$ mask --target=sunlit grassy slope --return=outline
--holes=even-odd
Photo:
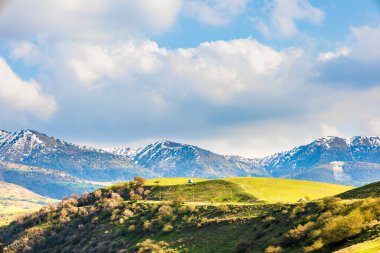
[[[24,188],[17,185],[1,182],[0,183],[0,226],[7,224],[16,217],[21,215],[35,211],[39,209],[44,205],[51,202],[54,202],[55,200],[47,198],[42,197]]]
[[[182,196],[188,199],[194,198],[197,201],[206,201],[209,194],[211,201],[226,199],[224,200],[229,201],[240,200],[230,194],[250,194],[254,199],[271,203],[278,202],[295,202],[302,198],[317,199],[338,194],[352,189],[352,187],[339,185],[297,180],[280,179],[272,178],[233,178],[214,180],[210,180],[189,178],[193,180],[195,184],[191,187],[187,186],[188,178],[160,178],[156,179],[148,180],[148,185],[158,185],[153,182],[159,181],[159,186],[161,186],[165,196],[170,199],[175,197]],[[219,182],[225,182],[230,184],[223,184]],[[216,193],[221,196],[216,198]],[[195,192],[195,196],[193,198],[193,192]],[[233,192],[229,191],[230,187]],[[217,180],[219,183],[215,183]]]
[[[338,253],[376,253],[380,252],[380,236],[379,238],[361,243],[357,244],[347,248],[337,251],[335,252]]]
[[[158,181],[158,185],[165,186],[176,185],[187,184],[188,182],[188,180],[193,180],[194,183],[198,183],[200,182],[207,181],[207,179],[197,178],[156,178],[158,179],[153,179],[147,180],[146,184],[151,186],[153,185],[157,185],[156,181],[157,183]]]

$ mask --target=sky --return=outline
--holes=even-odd
[[[177,0],[0,0],[0,129],[15,131],[22,129],[32,129],[73,142],[98,147],[126,146],[137,147],[156,141],[168,140],[193,144],[219,153],[249,157],[261,157],[307,143],[319,137],[332,135],[346,137],[361,135],[380,135],[380,1],[368,0]]]

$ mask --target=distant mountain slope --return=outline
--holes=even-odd
[[[0,226],[7,224],[17,216],[23,214],[37,210],[44,205],[53,201],[52,199],[45,198],[33,192],[14,184],[0,182]]]
[[[58,171],[36,167],[29,166],[4,162],[0,162],[0,181],[16,184],[44,196],[57,199],[61,199],[66,196],[69,196],[74,193],[81,194],[85,191],[92,191],[102,186],[96,182],[92,182],[74,177],[66,173]]]
[[[146,169],[131,163],[127,158],[109,153],[102,150],[72,144],[46,135],[32,130],[24,130],[13,133],[8,133],[4,131],[0,136],[0,160],[14,163],[18,163],[27,165],[59,170],[84,179],[99,181],[117,181],[128,180],[137,175],[143,174],[147,176],[155,176]]]
[[[376,198],[380,197],[380,181],[378,182],[377,182],[370,184],[357,188],[347,191],[338,195],[340,197],[346,199],[353,199],[372,198]]]
[[[266,170],[256,166],[254,159],[246,159],[234,156],[223,156],[200,148],[195,146],[166,141],[151,144],[139,150],[132,156],[130,158],[134,163],[144,167],[152,169],[156,174],[167,177],[199,177],[216,178],[225,177],[248,176],[268,176]]]
[[[298,147],[291,150],[273,155],[265,158],[260,161],[260,165],[268,171],[272,176],[277,177],[291,178],[354,185],[362,185],[376,180],[380,180],[380,168],[379,164],[380,158],[380,137],[355,137],[348,139],[337,137],[324,137],[316,140],[309,144]]]
[[[79,178],[95,181],[124,181],[132,179],[135,175],[142,175],[147,178],[162,177],[197,177],[212,178],[253,176],[258,177],[271,177],[288,178],[360,186],[380,179],[380,138],[359,136],[351,138],[329,137],[320,138],[308,144],[261,159],[222,155],[200,148],[196,146],[167,141],[154,143],[138,149],[125,148],[109,148],[104,150],[76,145],[50,137],[32,130],[26,130],[13,133],[0,131],[0,161],[10,162],[51,169],[64,172]]]
[[[355,137],[348,139],[337,137],[324,137],[316,140],[309,144],[298,147],[286,152],[284,152],[264,158],[261,162],[262,166],[268,169],[273,176],[289,176],[295,173],[300,172],[305,168],[310,168],[318,165],[325,164],[336,161],[349,162],[359,162],[380,163],[380,137]]]

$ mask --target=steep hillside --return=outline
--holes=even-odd
[[[357,188],[356,188],[340,194],[338,196],[345,199],[355,199],[372,198],[376,198],[380,197],[380,181],[378,182],[377,182],[370,184]]]
[[[34,252],[184,252],[267,252],[331,252],[367,242],[380,235],[380,199],[370,199],[347,201],[332,197],[317,201],[286,204],[245,203],[230,205],[211,205],[207,203],[184,204],[179,201],[145,201],[152,194],[141,179],[137,181],[111,187],[77,198],[66,199],[57,206],[51,206],[39,212],[19,220],[0,230],[0,240],[4,253],[29,251]]]
[[[7,224],[16,217],[23,214],[32,212],[36,211],[46,204],[53,202],[54,200],[43,197],[35,193],[28,190],[17,185],[1,182],[0,183],[0,226]]]
[[[137,166],[124,157],[116,155],[97,149],[72,144],[46,135],[33,130],[23,130],[13,133],[3,133],[0,137],[0,160],[10,162],[62,171],[83,179],[99,181],[121,181],[129,180],[135,176],[141,174],[149,176],[154,176],[150,171],[144,168]]]
[[[66,196],[76,193],[77,194],[81,194],[86,191],[92,191],[102,186],[100,183],[80,179],[63,172],[31,166],[2,162],[0,162],[0,181],[16,184],[44,196],[57,199],[61,199]]]

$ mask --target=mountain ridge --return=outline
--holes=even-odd
[[[296,147],[290,150],[281,152],[262,158],[248,158],[237,156],[221,155],[197,146],[169,141],[156,142],[137,149],[128,147],[99,149],[69,143],[32,130],[23,130],[13,133],[0,130],[0,161],[17,163],[62,171],[83,179],[95,181],[123,181],[132,179],[135,175],[143,175],[149,178],[160,176],[169,177],[200,177],[211,178],[252,176],[261,177],[268,177],[289,178],[359,186],[373,181],[380,180],[380,137],[355,136],[350,138],[346,138],[331,136],[319,138],[307,144]]]

